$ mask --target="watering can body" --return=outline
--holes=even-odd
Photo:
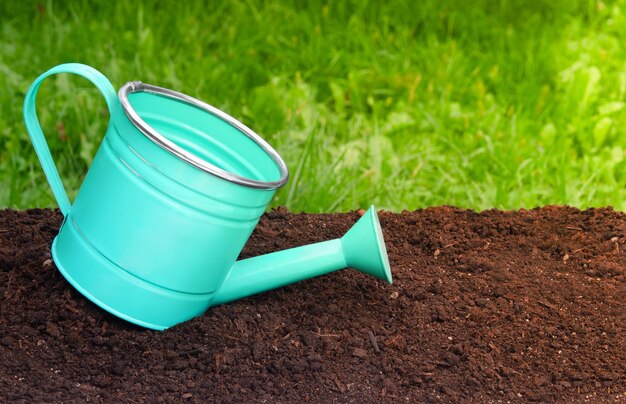
[[[277,189],[287,181],[288,176],[285,164],[271,147],[247,128],[222,112],[188,96],[138,82],[127,83],[117,95],[108,80],[96,70],[82,64],[65,64],[53,68],[38,78],[29,89],[24,104],[24,113],[27,129],[64,217],[64,221],[51,248],[55,264],[67,280],[86,297],[113,314],[144,327],[161,330],[199,315],[207,309],[229,275],[240,252]],[[73,204],[69,203],[36,116],[35,99],[40,83],[50,75],[64,72],[78,74],[90,80],[103,94],[110,112],[109,126]],[[284,261],[280,256],[273,260],[249,261],[244,271],[231,278],[246,279],[254,284],[267,276],[267,269]],[[232,284],[220,294],[219,303],[242,297],[239,286]],[[294,281],[280,274],[264,290]],[[336,254],[328,268],[338,269],[347,264]],[[309,257],[310,251],[291,253],[290,258]],[[251,277],[260,264],[266,271]]]

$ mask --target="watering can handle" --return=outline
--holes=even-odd
[[[113,87],[106,77],[96,70],[89,66],[77,63],[60,64],[52,68],[38,77],[29,88],[24,101],[23,112],[27,130],[43,169],[61,211],[64,216],[68,214],[71,204],[62,183],[37,117],[36,112],[36,95],[41,84],[44,79],[54,74],[61,73],[71,73],[79,75],[87,79],[95,85],[100,91],[103,94],[111,116],[113,116],[114,109],[119,103],[116,93]]]

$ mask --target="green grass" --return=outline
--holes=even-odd
[[[118,89],[125,81],[138,80],[174,89],[206,101],[234,115],[266,138],[284,156],[292,175],[289,185],[278,192],[273,203],[311,212],[348,210],[374,203],[380,208],[399,210],[446,204],[479,209],[532,207],[547,204],[568,204],[581,207],[610,205],[626,210],[626,109],[624,104],[626,89],[626,2],[590,1],[423,1],[286,2],[217,2],[209,7],[192,1],[178,2],[82,1],[0,2],[0,200],[0,206],[19,208],[56,205],[21,121],[21,106],[26,89],[36,76],[56,64],[72,61],[84,62],[103,72]],[[108,114],[99,93],[86,80],[64,75],[45,83],[38,98],[40,118],[69,195],[74,196],[105,130]]]

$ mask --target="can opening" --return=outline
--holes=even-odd
[[[130,120],[141,132],[164,149],[202,170],[232,182],[249,187],[263,189],[275,189],[281,187],[288,180],[288,174],[285,164],[276,151],[260,137],[235,119],[211,106],[188,96],[158,87],[136,82],[125,84],[119,92],[121,104]]]

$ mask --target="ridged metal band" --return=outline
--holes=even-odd
[[[230,182],[252,188],[270,190],[280,188],[288,181],[289,175],[286,165],[280,156],[265,140],[239,121],[220,110],[208,104],[187,95],[164,88],[143,83],[139,81],[131,81],[122,86],[118,93],[120,103],[125,113],[131,122],[147,137],[156,144],[168,152],[173,154],[184,161],[201,170]],[[224,170],[183,149],[159,133],[142,119],[133,108],[128,99],[128,94],[140,91],[151,93],[176,99],[201,109],[228,123],[251,139],[268,154],[278,167],[280,174],[280,179],[276,181],[262,181],[250,179]]]

